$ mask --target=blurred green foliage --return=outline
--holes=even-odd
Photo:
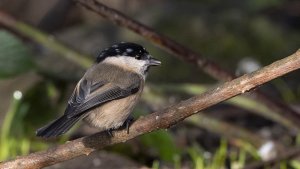
[[[191,49],[201,54],[206,58],[215,61],[228,70],[235,72],[238,63],[242,58],[249,57],[253,58],[263,65],[267,65],[273,61],[288,55],[294,52],[299,48],[300,42],[300,33],[297,27],[289,26],[293,21],[292,17],[286,11],[289,5],[289,1],[279,0],[256,0],[238,1],[234,0],[224,4],[224,1],[214,0],[216,1],[182,1],[172,4],[173,7],[161,6],[156,10],[160,14],[156,14],[157,18],[154,23],[156,28],[170,37],[187,46]],[[177,82],[183,79],[187,82],[192,82],[211,83],[211,78],[200,73],[196,74],[191,67],[187,68],[186,64],[171,57],[166,62],[162,62],[167,66],[162,65],[164,71],[156,74],[155,80],[159,78],[156,76],[169,77],[165,79],[161,78],[159,80],[165,82]],[[288,18],[282,22],[279,16]],[[166,56],[166,53],[159,53],[158,56]],[[296,17],[294,22],[298,21]],[[281,10],[285,10],[281,14]],[[171,69],[173,73],[169,73]]]
[[[1,131],[0,146],[0,160],[4,160],[8,158],[16,156],[16,155],[25,154],[29,152],[29,147],[30,145],[28,139],[17,139],[13,136],[11,135],[11,131],[14,125],[15,119],[20,118],[24,112],[25,110],[26,112],[27,107],[23,107],[19,110],[21,110],[19,114],[17,114],[18,106],[19,108],[20,101],[14,98],[8,112],[7,111],[6,116],[2,125]],[[20,133],[23,129],[21,128],[15,128],[16,131]],[[15,125],[19,125],[18,127],[20,127],[20,125],[21,124],[17,124]],[[22,125],[22,120],[21,123]]]
[[[37,83],[25,93],[21,93],[20,91],[15,91],[20,93],[22,97],[20,98],[13,98],[9,111],[7,112],[1,128],[0,149],[0,160],[3,160],[14,157],[18,155],[22,155],[27,154],[31,151],[35,151],[42,150],[48,147],[48,143],[45,140],[37,138],[35,135],[35,130],[45,124],[49,119],[54,118],[59,106],[57,100],[57,90],[53,84],[49,82],[43,81]],[[66,140],[66,137],[62,137],[56,141]]]
[[[33,64],[34,66],[32,59],[32,55],[29,49],[17,38],[13,35],[4,30],[0,30],[0,78],[6,78],[18,75],[19,74],[28,71],[34,67]]]
[[[215,153],[213,157],[209,160],[203,156],[204,152],[200,150],[200,149],[198,146],[194,145],[194,147],[188,149],[189,154],[192,159],[194,166],[195,169],[216,169],[225,168],[225,161],[227,154],[227,144],[225,140],[224,140],[220,142],[222,143],[221,144],[219,148]]]
[[[235,72],[236,66],[241,58],[250,57],[265,65],[295,51],[300,46],[300,33],[297,27],[290,26],[288,18],[282,23],[272,17],[268,10],[279,9],[290,1],[278,0],[254,0],[240,1],[234,0],[229,3],[219,0],[211,0],[198,1],[192,0],[185,1],[168,2],[164,5],[154,5],[150,10],[154,9],[158,12],[152,12],[155,17],[151,26],[196,51],[201,53],[206,57],[217,62],[223,67]],[[0,137],[0,161],[33,151],[45,149],[50,143],[35,137],[35,130],[53,119],[58,112],[63,112],[60,108],[66,104],[65,87],[70,84],[66,77],[62,77],[59,82],[53,80],[56,74],[51,77],[40,74],[43,78],[24,93],[21,100],[12,99],[11,104],[2,125]],[[211,157],[206,157],[207,151],[197,143],[179,149],[176,144],[177,137],[170,131],[161,130],[141,136],[139,141],[144,149],[149,150],[149,154],[144,153],[144,159],[150,156],[153,161],[153,168],[160,169],[160,162],[169,162],[177,169],[186,161],[191,162],[194,169],[214,169],[225,168],[225,162],[229,160],[233,168],[243,168],[248,161],[254,161],[259,159],[257,152],[251,144],[247,144],[247,140],[238,150],[231,150],[224,139]],[[154,90],[146,95],[147,91],[144,92],[144,99],[154,104],[167,104],[170,97],[186,98],[206,91],[209,85],[198,85],[215,82],[208,76],[191,66],[176,59],[152,46],[147,47],[152,55],[162,60],[162,67],[150,73],[150,81],[160,83],[168,82],[168,84],[154,86]],[[36,68],[31,51],[20,39],[4,30],[0,30],[0,78],[10,78]],[[35,36],[35,39],[49,48],[85,67],[90,65],[90,60],[80,59],[82,55],[78,54],[71,49],[66,48],[45,34],[36,34],[35,30],[23,24],[22,30],[29,35]],[[272,115],[272,111],[262,104],[252,101],[244,97],[236,97],[225,102],[229,105],[239,107],[249,111]],[[297,93],[285,80],[277,80],[274,85],[283,99],[290,102],[298,102],[300,94],[300,87],[296,85]],[[300,168],[300,163],[296,160],[280,163],[280,168]],[[123,144],[120,149],[112,149],[130,156],[134,156],[129,147]],[[268,117],[287,126],[291,125],[277,117]],[[67,136],[54,141],[54,143],[66,141]],[[143,109],[140,114],[145,114],[145,108]],[[197,82],[196,86],[188,82]],[[136,40],[134,36],[130,36],[132,40]],[[220,133],[223,137],[228,133]],[[297,140],[298,145],[300,140],[298,135]],[[296,77],[293,81],[299,81]],[[116,36],[116,31],[112,33]],[[116,37],[112,38],[116,42]],[[105,39],[109,37],[100,37]],[[289,14],[279,13],[283,15]]]
[[[291,160],[290,163],[291,166],[296,169],[300,169],[300,161],[296,160]]]
[[[175,156],[180,152],[175,143],[174,144],[174,139],[171,133],[166,131],[160,130],[161,131],[154,132],[141,136],[140,138],[145,147],[145,149],[154,149],[158,154],[159,159],[166,161],[173,161]]]

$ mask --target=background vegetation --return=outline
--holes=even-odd
[[[134,112],[135,117],[141,116],[203,92],[218,82],[203,72],[159,49],[145,39],[125,29],[111,23],[70,1],[64,0],[39,1],[35,0],[26,1],[21,0],[17,1],[3,0],[0,4],[0,9],[19,20],[18,29],[21,33],[17,33],[4,26],[0,27],[0,123],[1,127],[0,140],[0,161],[5,160],[34,151],[43,150],[50,146],[93,133],[97,131],[81,123],[67,134],[57,139],[45,140],[35,137],[35,130],[61,114],[65,108],[67,100],[77,81],[95,58],[97,52],[116,42],[123,41],[130,41],[142,44],[149,50],[151,54],[162,61],[162,67],[151,70],[142,100]],[[173,1],[122,1],[113,0],[100,2],[117,9],[209,58],[235,74],[242,75],[290,54],[300,47],[300,3],[295,0],[247,0],[243,1],[233,0],[226,2],[220,0],[208,1],[203,0]],[[300,139],[297,131],[280,119],[276,120],[268,118],[264,115],[273,112],[272,108],[241,96],[227,101],[190,118],[168,130],[147,134],[134,140],[104,149],[109,153],[117,153],[124,161],[129,160],[136,164],[156,168],[191,168],[200,169],[241,168],[275,157],[280,157],[281,153],[299,147]],[[300,87],[299,70],[259,88],[269,95],[288,104],[299,112]],[[300,162],[297,157],[278,162],[275,167],[283,169],[288,168],[300,168]],[[77,168],[66,163],[56,167],[63,168]],[[98,163],[93,160],[92,164],[96,169]],[[68,47],[63,47],[62,43]]]

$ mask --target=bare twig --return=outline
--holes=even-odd
[[[257,149],[261,147],[267,140],[261,137],[257,134],[250,131],[240,126],[233,124],[228,123],[228,122],[216,119],[207,115],[206,116],[207,112],[198,112],[200,113],[184,120],[186,122],[195,126],[209,130],[211,132],[216,133],[223,137],[227,138],[232,143],[237,143],[235,142],[243,143],[247,142]],[[195,95],[203,93],[209,89],[208,86],[187,84],[177,85],[167,84],[165,85],[151,85],[150,90],[146,90],[143,94],[142,98],[145,103],[153,109],[158,107],[162,107],[161,105],[168,103],[169,98],[166,93],[172,93],[173,95],[177,93],[182,93]],[[235,99],[242,100],[240,95],[230,99],[224,102]],[[241,144],[235,144],[233,145],[241,147]]]
[[[246,95],[241,95],[228,100],[225,103],[233,105],[258,115],[268,117],[274,121],[275,121],[289,128],[293,128],[293,124],[291,124],[288,120],[283,118],[278,114],[272,112],[272,110],[267,107],[262,103],[245,96]],[[175,84],[162,84],[158,85],[151,85],[151,90],[152,88],[155,92],[154,96],[152,92],[151,98],[159,93],[171,93],[182,92],[186,94],[195,95],[197,95],[203,93],[210,88],[209,87],[209,86],[198,84],[179,84],[181,85]],[[150,101],[149,103],[156,105],[161,103],[161,99],[164,95],[160,95],[157,99],[153,99],[157,101],[156,102]],[[144,93],[143,98],[147,100],[147,97]],[[208,131],[209,129],[208,124],[207,127]]]
[[[95,12],[105,18],[109,20],[118,25],[125,27],[134,32],[144,37],[159,47],[176,56],[183,60],[188,62],[200,68],[205,72],[215,78],[223,81],[232,80],[235,76],[218,65],[212,61],[207,59],[201,55],[188,48],[161,34],[149,27],[135,20],[134,20],[120,12],[105,5],[96,0],[74,0],[79,3],[88,9]],[[268,107],[281,116],[281,118],[286,119],[292,123],[293,123],[294,129],[299,131],[300,125],[300,114],[284,103],[273,98],[269,97],[260,91],[256,90],[250,95],[254,100],[258,100],[263,103]],[[285,126],[290,126],[289,124]]]
[[[134,138],[140,135],[161,129],[165,129],[170,127],[190,116],[197,113],[202,110],[223,101],[242,93],[244,93],[266,82],[300,68],[300,50],[288,57],[278,61],[255,72],[243,76],[229,82],[227,82],[198,96],[196,96],[160,111],[150,114],[135,121],[130,127],[130,134],[123,130],[115,131],[113,137],[109,137],[104,133],[97,133],[93,135],[77,139],[47,150],[30,154],[26,156],[19,157],[14,160],[1,163],[0,168],[11,169],[16,169],[20,168],[29,169],[35,169],[40,168],[71,159],[81,155],[87,155],[91,152],[109,145],[120,143]]]
[[[75,0],[88,9],[95,12],[105,18],[120,26],[125,27],[134,32],[144,37],[151,42],[152,42],[159,47],[178,57],[183,60],[188,62],[198,67],[203,69],[203,70],[214,78],[226,81],[235,78],[230,73],[224,70],[219,66],[215,63],[205,58],[193,51],[163,35],[157,32],[151,28],[135,20],[134,20],[120,12],[105,5],[96,0]]]

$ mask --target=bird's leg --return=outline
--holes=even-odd
[[[126,128],[127,132],[128,135],[129,133],[129,128],[134,119],[134,117],[130,115],[129,115],[125,121],[124,121],[123,125],[119,128],[116,130],[121,130],[125,128]],[[107,130],[106,131],[110,137],[113,137],[113,135],[112,131],[116,129],[109,129]]]
[[[129,133],[129,128],[131,123],[133,122],[134,118],[132,115],[129,115],[127,119],[125,121],[126,128],[127,132],[128,135]]]

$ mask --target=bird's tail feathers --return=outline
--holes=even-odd
[[[37,136],[47,138],[52,137],[56,137],[60,135],[65,133],[66,132],[80,119],[79,117],[75,117],[69,118],[65,115],[63,115],[63,116],[58,119],[57,119],[49,124],[37,130],[36,133]]]

